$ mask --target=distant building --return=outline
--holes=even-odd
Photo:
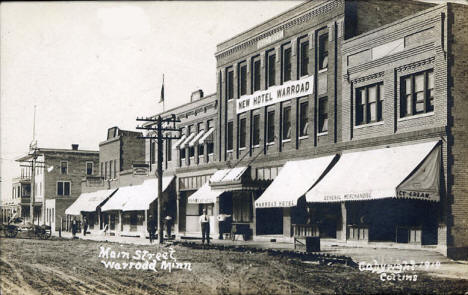
[[[26,221],[31,221],[30,207],[32,186],[30,185],[34,185],[35,196],[34,213],[34,223],[51,225],[53,230],[58,230],[61,225],[61,221],[65,222],[65,210],[70,204],[74,202],[81,193],[81,183],[83,178],[87,176],[92,176],[98,173],[98,151],[80,150],[78,144],[73,144],[71,149],[37,148],[36,152],[37,158],[37,166],[35,172],[35,183],[31,184],[31,168],[27,167],[21,167],[22,174],[19,178],[14,179],[12,188],[13,196],[12,201],[15,205],[18,212],[18,216],[22,216]],[[26,166],[31,164],[32,155],[28,154],[21,157],[17,160],[21,165]]]

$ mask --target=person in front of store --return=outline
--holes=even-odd
[[[74,239],[76,238],[76,234],[78,229],[78,224],[75,217],[73,217],[71,225],[72,235]]]
[[[171,234],[172,224],[172,217],[169,215],[168,215],[165,217],[166,227],[167,238],[170,239],[172,238],[172,232]]]
[[[155,221],[153,216],[151,215],[149,215],[149,218],[147,228],[149,234],[149,238],[151,245],[153,242],[155,237],[156,227]]]
[[[232,217],[230,216],[232,215],[224,214],[219,214],[217,217],[219,228],[219,238],[220,240],[223,239],[223,233],[227,232],[227,228],[228,218]]]
[[[203,209],[203,213],[200,217],[201,228],[202,232],[202,244],[204,244],[206,239],[208,246],[210,243],[210,239],[209,234],[210,230],[209,217],[207,214],[207,210],[205,209]]]
[[[88,221],[87,217],[84,217],[83,222],[83,234],[85,237],[88,229]]]

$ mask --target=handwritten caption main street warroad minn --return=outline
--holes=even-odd
[[[101,263],[105,266],[105,268],[117,270],[148,270],[156,272],[159,270],[170,272],[177,269],[192,271],[191,262],[179,262],[175,256],[176,251],[172,248],[168,248],[167,251],[159,251],[155,253],[152,253],[146,250],[136,250],[132,253],[124,251],[115,251],[110,247],[106,247],[100,246],[99,258],[101,259]]]

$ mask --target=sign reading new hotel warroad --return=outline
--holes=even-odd
[[[313,82],[314,78],[313,75],[298,80],[285,82],[284,84],[277,86],[271,86],[266,90],[258,91],[250,95],[244,95],[237,100],[237,113],[243,113],[243,112],[273,104],[301,96],[309,95],[313,93]]]

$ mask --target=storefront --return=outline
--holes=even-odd
[[[356,152],[344,153],[333,168],[306,195],[306,202],[330,206],[335,204],[336,208],[341,207],[341,218],[336,220],[342,223],[341,228],[344,232],[336,235],[349,242],[391,242],[420,244],[437,244],[437,233],[440,214],[440,191],[441,145],[437,142],[428,142],[402,146],[392,147]],[[336,229],[341,229],[339,223]]]
[[[134,236],[143,237],[147,236],[147,223],[150,217],[157,221],[157,213],[158,183],[157,179],[152,178],[144,181],[143,184],[131,186],[120,187],[116,193],[102,206],[101,210],[103,213],[104,223],[110,233],[115,235],[124,236]],[[173,182],[174,176],[163,177],[162,190],[163,188],[162,203],[162,213],[163,217],[168,216],[175,217],[176,212],[169,212],[168,208],[172,208],[176,206],[169,203],[175,203],[175,192]]]
[[[65,210],[65,214],[71,216],[82,216],[82,218],[86,217],[88,220],[89,230],[92,232],[102,230],[103,226],[103,217],[101,212],[101,208],[106,202],[110,198],[116,193],[118,189],[112,189],[110,190],[101,190],[93,192],[81,194],[75,202]]]
[[[336,155],[305,160],[289,161],[282,167],[278,175],[261,196],[255,202],[257,222],[257,235],[268,234],[276,234],[291,237],[296,234],[307,232],[311,234],[317,231],[316,227],[318,223],[313,223],[311,217],[316,218],[319,214],[323,214],[324,210],[315,210],[316,213],[311,212],[311,208],[307,206],[304,195],[336,162],[338,158]]]

